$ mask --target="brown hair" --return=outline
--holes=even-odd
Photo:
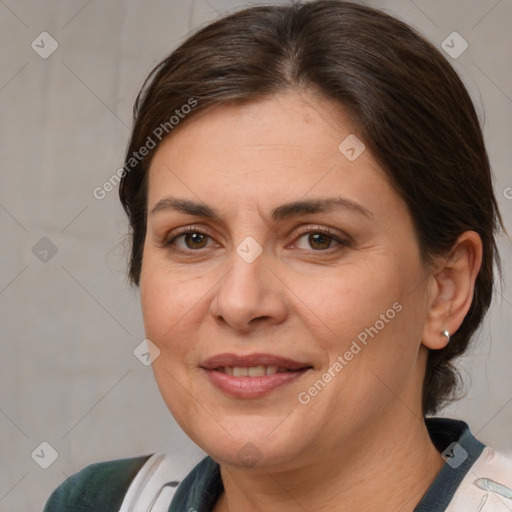
[[[430,350],[423,389],[423,414],[432,414],[451,399],[458,383],[458,374],[451,360],[464,352],[490,304],[493,290],[493,262],[499,263],[494,233],[503,226],[493,189],[490,167],[478,118],[469,95],[457,74],[440,52],[406,24],[378,10],[341,0],[319,0],[283,6],[258,6],[245,9],[211,23],[187,39],[150,73],[134,104],[134,124],[120,187],[120,198],[131,225],[132,248],[129,275],[134,284],[139,284],[146,227],[148,170],[154,150],[142,158],[140,149],[155,146],[177,126],[208,107],[229,102],[254,100],[290,89],[301,90],[310,89],[344,106],[354,120],[363,140],[407,204],[414,222],[419,245],[426,263],[434,255],[447,254],[460,234],[467,230],[475,230],[483,241],[483,259],[470,309],[461,326],[444,349]]]

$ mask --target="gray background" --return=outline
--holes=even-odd
[[[91,193],[120,168],[129,133],[132,103],[148,71],[194,29],[224,13],[250,3],[241,1],[202,0],[114,1],[82,0],[31,2],[0,0],[0,177],[0,322],[2,335],[0,365],[0,438],[1,442],[0,511],[40,510],[51,491],[67,476],[92,462],[168,450],[176,454],[186,473],[203,454],[177,427],[160,397],[150,369],[142,364],[132,353],[144,337],[137,293],[126,282],[126,223],[117,199],[117,188],[100,201]],[[457,30],[470,45],[458,59],[448,57],[464,78],[481,116],[495,177],[496,191],[508,228],[512,218],[511,130],[512,108],[512,58],[512,0],[392,0],[366,3],[383,8],[415,26],[439,47],[448,35]],[[471,353],[461,361],[468,390],[466,398],[442,413],[468,421],[474,434],[484,442],[512,453],[512,346],[510,342],[512,299],[509,289],[511,244],[503,238],[500,243],[505,263],[505,279]],[[30,45],[44,30],[50,33],[60,46],[45,60]],[[45,440],[58,452],[58,459],[46,470],[37,465],[49,461],[49,448],[36,448]]]

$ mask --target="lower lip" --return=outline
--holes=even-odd
[[[290,383],[306,373],[310,368],[301,370],[279,373],[258,377],[235,377],[216,370],[212,370],[204,369],[211,383],[226,394],[240,398],[256,398],[261,397],[280,387]]]

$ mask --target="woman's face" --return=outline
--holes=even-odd
[[[328,101],[309,95],[285,93],[257,102],[235,106],[220,106],[189,120],[159,146],[153,158],[149,173],[147,234],[144,248],[140,289],[146,335],[161,352],[152,365],[160,391],[173,416],[188,435],[215,460],[229,464],[290,467],[338,456],[388,428],[405,428],[421,415],[421,390],[427,351],[420,343],[428,317],[430,278],[426,277],[408,210],[370,153],[354,135],[354,129],[344,111]]]

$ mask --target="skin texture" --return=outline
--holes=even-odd
[[[408,210],[367,148],[354,162],[347,159],[337,147],[350,134],[358,134],[342,108],[311,93],[288,92],[244,105],[219,106],[185,121],[157,150],[149,169],[148,220],[140,286],[142,311],[147,336],[161,352],[152,367],[164,401],[185,433],[220,464],[225,489],[214,511],[379,510],[384,511],[412,511],[445,462],[430,441],[421,413],[421,391],[428,348],[441,348],[447,341],[440,331],[456,331],[469,308],[481,259],[481,242],[476,232],[462,234],[451,255],[436,259],[434,267],[427,267],[421,257]],[[296,380],[258,399],[245,399],[228,396],[213,386],[200,366],[208,357],[225,352],[240,354],[269,353],[308,363],[314,368]],[[348,350],[356,337],[395,305],[402,307],[350,361],[307,404],[299,403],[298,394],[306,391]],[[368,214],[346,207],[323,213],[305,214],[275,222],[270,217],[271,209],[292,201],[339,196],[360,205]],[[205,203],[219,212],[220,220],[194,216],[166,208],[151,213],[156,203],[169,196]],[[235,250],[250,235],[264,251],[249,264]],[[312,238],[318,228],[330,228],[345,244],[328,237]],[[194,239],[178,231],[189,226],[209,236]],[[240,456],[250,450],[257,455],[249,468]]]

